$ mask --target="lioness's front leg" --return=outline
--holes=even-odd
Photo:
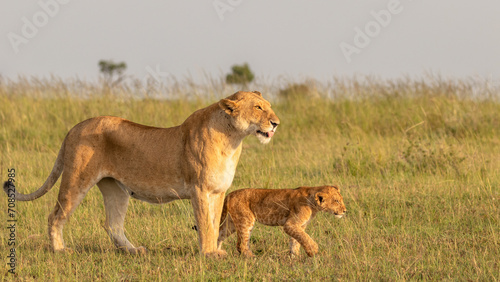
[[[146,248],[141,246],[136,248],[126,237],[124,231],[124,222],[127,210],[129,199],[129,195],[119,187],[115,180],[110,178],[104,178],[97,183],[98,186],[103,196],[106,215],[106,219],[105,228],[108,234],[113,241],[117,248],[125,252],[133,254],[142,254],[146,253]]]
[[[196,189],[196,193],[192,196],[191,200],[197,225],[200,248],[202,254],[208,256],[222,257],[226,255],[225,251],[217,249],[217,242],[219,230],[220,217],[221,215],[224,198],[224,193],[213,194],[209,192]]]

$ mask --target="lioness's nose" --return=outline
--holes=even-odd
[[[279,122],[274,121],[270,121],[270,122],[274,129],[275,128],[279,125]]]

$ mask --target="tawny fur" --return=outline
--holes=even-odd
[[[346,210],[343,199],[337,186],[321,186],[319,187],[301,187],[294,189],[245,189],[237,190],[227,195],[224,202],[218,241],[218,249],[221,250],[222,242],[233,233],[237,231],[237,250],[243,255],[249,257],[254,256],[249,247],[250,234],[256,221],[269,226],[283,226],[283,230],[290,236],[290,254],[298,256],[301,244],[309,257],[318,253],[318,245],[305,231],[307,224],[319,211],[326,211],[334,214],[339,218],[343,216]]]
[[[106,215],[106,230],[117,247],[129,253],[144,253],[145,247],[134,247],[124,235],[124,221],[128,203],[130,197],[153,203],[165,203],[179,199],[191,199],[195,217],[198,227],[200,249],[202,254],[221,256],[225,253],[217,249],[217,242],[220,219],[225,192],[230,187],[241,152],[243,138],[249,135],[255,135],[263,143],[269,142],[279,122],[269,102],[265,100],[259,92],[238,92],[192,114],[181,125],[169,128],[160,128],[141,125],[118,117],[102,116],[83,121],[70,130],[62,145],[52,171],[45,183],[36,191],[27,195],[16,193],[16,200],[21,201],[30,201],[42,196],[53,186],[62,172],[62,178],[57,203],[49,217],[48,230],[52,246],[55,251],[64,251],[63,226],[89,190],[97,184],[103,195]]]

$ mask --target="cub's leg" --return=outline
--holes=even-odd
[[[129,199],[128,193],[120,188],[114,179],[110,178],[104,178],[97,183],[98,186],[103,196],[105,208],[106,216],[105,228],[108,234],[118,249],[133,254],[142,254],[146,253],[146,249],[141,246],[136,248],[129,242],[124,233],[124,220],[126,215]]]
[[[249,247],[249,241],[252,229],[253,229],[256,219],[253,213],[249,210],[243,209],[240,207],[239,211],[235,209],[229,212],[233,220],[237,233],[237,249],[243,256],[250,257],[254,257],[254,255],[251,251]]]
[[[313,257],[318,251],[318,245],[305,231],[302,224],[295,222],[295,217],[291,217],[285,224],[283,227],[285,232],[290,236],[299,242],[304,248],[308,256]],[[298,253],[298,247],[294,246],[296,248]],[[293,249],[292,252],[293,254]]]
[[[71,172],[64,171],[62,178],[57,202],[54,209],[48,219],[48,233],[54,251],[57,252],[68,250],[65,246],[63,238],[63,227],[67,220],[81,202],[86,194],[95,183],[95,179],[89,177],[83,173]]]
[[[221,250],[222,248],[222,244],[224,240],[235,232],[236,232],[236,229],[233,221],[230,215],[228,213],[221,225],[219,230],[218,245],[218,249]]]
[[[293,256],[298,256],[300,255],[299,250],[300,252],[300,244],[295,238],[291,237],[290,238],[290,254],[291,254],[293,258]],[[303,230],[305,230],[307,226],[307,224],[305,224],[302,226]]]
[[[299,256],[300,244],[297,240],[292,237],[290,237],[290,255],[291,253],[292,257],[294,256]]]

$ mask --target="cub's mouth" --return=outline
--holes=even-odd
[[[267,138],[271,138],[274,134],[275,133],[274,130],[268,131],[269,132],[264,132],[260,130],[257,130],[257,134],[259,134]]]
[[[334,212],[334,216],[337,218],[341,218],[345,216],[345,212],[340,213],[336,212]]]

